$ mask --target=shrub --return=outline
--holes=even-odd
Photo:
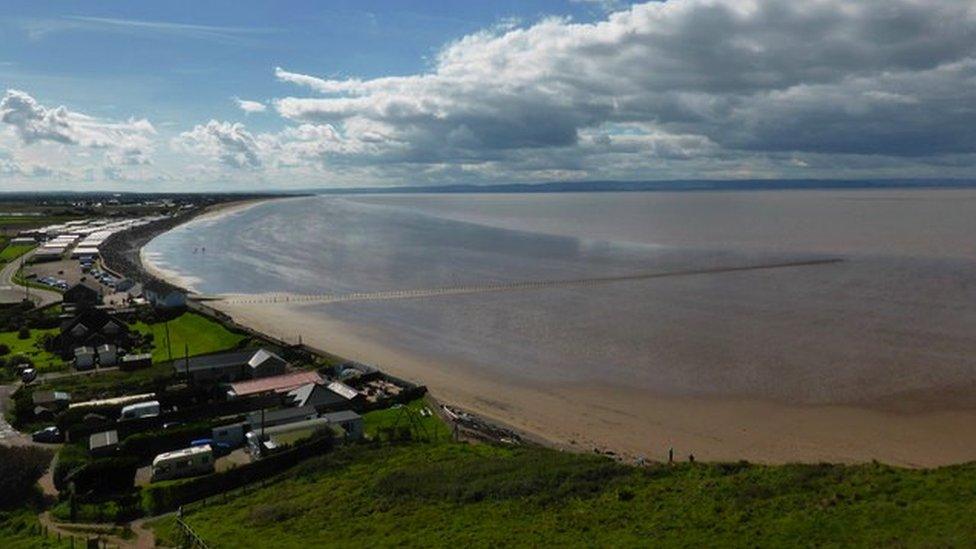
[[[27,364],[33,366],[33,360],[29,357],[25,355],[21,354],[16,354],[9,356],[7,360],[9,364],[15,366],[23,364]]]
[[[17,335],[18,339],[25,340],[30,338],[30,329],[26,326],[22,326],[18,331]]]
[[[0,356],[2,356],[6,355],[10,353],[10,349],[8,345],[6,344],[0,344]]]
[[[82,467],[70,477],[75,484],[75,493],[80,494],[122,494],[131,491],[134,487],[135,475],[139,465],[139,460],[129,456],[94,459]]]
[[[10,447],[0,446],[0,508],[7,508],[23,504],[29,495],[38,479],[44,474],[51,460],[52,455],[49,451],[34,447]]]
[[[68,487],[66,477],[91,461],[91,459],[86,449],[79,444],[66,444],[62,446],[57,455],[57,461],[53,473],[53,479],[55,487],[62,492],[66,491]]]

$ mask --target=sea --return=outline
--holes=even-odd
[[[376,344],[444,364],[460,363],[501,380],[608,383],[645,389],[650,394],[762,399],[805,404],[853,404],[885,407],[970,408],[976,398],[976,189],[814,190],[753,191],[322,195],[273,200],[221,215],[199,218],[155,238],[144,248],[144,257],[184,286],[205,295],[286,295],[304,298],[303,313],[368,329]]]

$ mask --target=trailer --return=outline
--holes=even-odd
[[[155,457],[152,464],[152,482],[210,474],[215,471],[213,453],[210,445],[202,445],[160,454]]]

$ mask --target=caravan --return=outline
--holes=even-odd
[[[155,457],[152,464],[152,482],[156,481],[188,477],[208,474],[215,472],[212,448],[208,445],[203,445],[160,454]]]

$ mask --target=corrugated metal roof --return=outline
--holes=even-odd
[[[270,392],[286,392],[306,384],[313,383],[321,384],[323,381],[322,377],[316,372],[296,372],[298,373],[287,374],[234,383],[230,385],[232,392],[238,396],[242,396]]]

